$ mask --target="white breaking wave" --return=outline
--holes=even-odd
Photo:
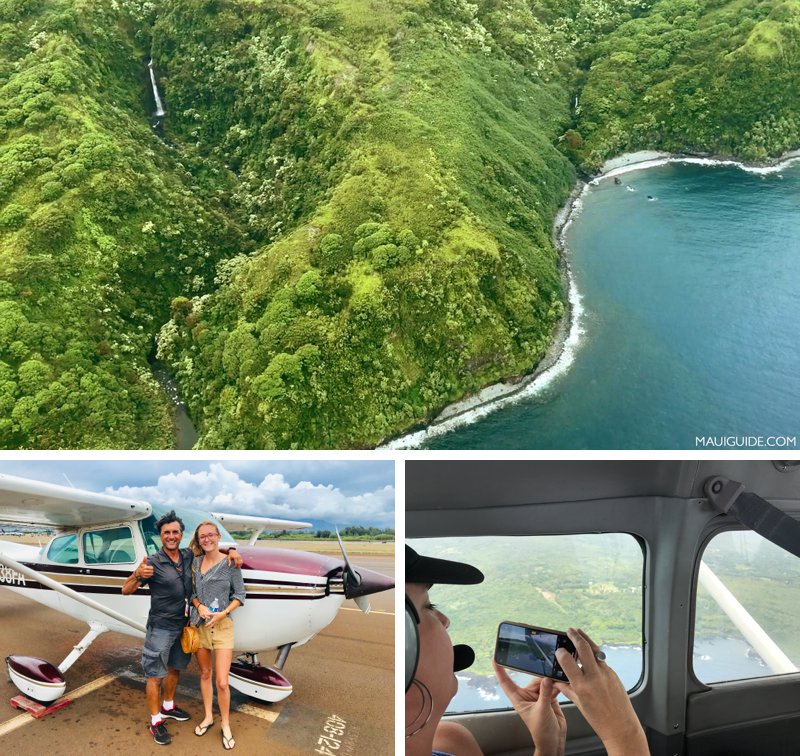
[[[691,164],[709,167],[725,166],[738,168],[746,172],[761,175],[779,173],[791,164],[800,160],[800,152],[793,152],[787,154],[783,160],[773,165],[767,166],[758,166],[748,165],[742,162],[733,160],[684,156],[672,156],[666,155],[656,158],[628,164],[613,168],[592,180],[592,185],[597,185],[600,181],[632,172],[675,163]]]
[[[568,296],[570,307],[570,324],[569,333],[562,346],[561,353],[554,364],[531,379],[525,380],[518,384],[501,383],[486,388],[473,397],[451,406],[448,411],[459,413],[436,422],[424,429],[395,439],[378,448],[395,450],[416,448],[427,440],[444,434],[456,428],[471,424],[501,408],[538,395],[560,377],[566,373],[572,364],[582,336],[585,332],[582,324],[584,313],[582,298],[573,279],[571,271],[567,266]],[[571,221],[572,213],[562,232]]]

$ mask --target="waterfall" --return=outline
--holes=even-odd
[[[155,78],[152,57],[148,64],[154,99],[156,107],[155,116],[162,117],[166,114],[159,94]]]

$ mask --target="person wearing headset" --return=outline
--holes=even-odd
[[[419,555],[414,549],[406,546],[405,657],[406,756],[483,756],[480,747],[470,732],[459,724],[441,721],[446,708],[456,693],[458,684],[454,673],[470,666],[474,660],[474,651],[467,645],[453,646],[448,634],[449,620],[430,600],[427,592],[433,584],[469,585],[483,582],[484,576],[478,569],[468,564]],[[531,734],[537,756],[562,756],[565,751],[567,722],[556,699],[561,692],[575,704],[603,742],[609,756],[645,756],[649,751],[645,735],[631,704],[624,686],[610,667],[603,661],[604,655],[584,632],[570,629],[567,633],[577,649],[580,665],[562,648],[555,653],[568,678],[569,684],[546,678],[535,678],[523,688],[515,684],[502,667],[493,662],[499,683]]]

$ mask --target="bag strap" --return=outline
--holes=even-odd
[[[192,584],[192,593],[194,594],[196,590],[194,566],[195,557],[193,555],[189,568],[191,572]],[[191,610],[194,606],[191,606],[191,596],[187,601],[187,606],[188,610],[187,621],[186,626],[191,627],[198,627],[192,624],[191,619]]]
[[[796,520],[755,493],[746,492],[743,484],[720,476],[707,479],[704,489],[710,503],[721,512],[734,517],[741,523],[795,556],[800,557],[800,522]]]

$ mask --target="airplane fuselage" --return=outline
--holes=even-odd
[[[332,621],[345,598],[341,574],[342,560],[305,552],[256,547],[239,547],[244,563],[242,571],[246,590],[246,602],[234,613],[235,651],[266,651],[291,643],[301,646]],[[56,564],[45,557],[47,550],[0,541],[0,551],[25,565],[129,618],[137,624],[145,626],[150,606],[150,593],[146,586],[130,596],[121,595],[121,586],[140,560],[122,564]],[[68,596],[62,595],[7,567],[0,567],[0,585],[56,610],[85,621],[97,621],[112,630],[142,638],[142,633]]]

